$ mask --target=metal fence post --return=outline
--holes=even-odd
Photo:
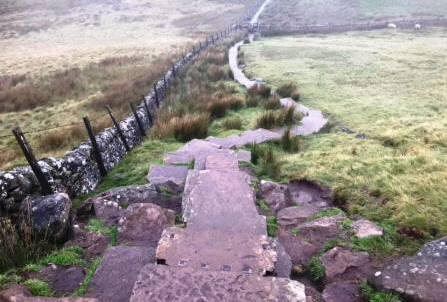
[[[107,104],[106,109],[117,131],[118,135],[120,138],[127,152],[130,151],[130,148],[124,135],[118,123],[113,115],[111,108]]]
[[[41,193],[44,195],[48,195],[53,194],[53,190],[50,185],[47,179],[43,173],[33,153],[31,148],[28,143],[23,133],[19,127],[13,127],[12,131],[24,155],[36,177],[37,178],[41,188]]]
[[[107,171],[106,171],[100,151],[89,120],[88,117],[83,117],[83,120],[90,139],[93,149],[94,154],[98,167],[101,176],[104,177],[107,175]]]
[[[146,136],[146,134],[143,126],[139,116],[138,115],[135,107],[133,103],[130,103],[130,107],[133,113],[139,129],[142,137]]]

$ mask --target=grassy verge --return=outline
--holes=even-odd
[[[285,37],[263,40],[244,46],[248,71],[266,79],[278,87],[283,83],[282,78],[298,82],[302,101],[305,105],[323,110],[336,125],[342,125],[366,135],[367,139],[358,139],[354,135],[340,132],[338,126],[330,131],[302,139],[300,147],[304,152],[284,154],[281,178],[304,178],[316,180],[335,189],[337,201],[351,214],[358,214],[392,227],[396,236],[395,244],[401,249],[408,244],[407,238],[416,243],[447,234],[447,219],[444,214],[447,209],[447,187],[445,183],[447,167],[446,107],[442,105],[447,99],[447,86],[442,84],[446,82],[447,66],[446,48],[447,32],[443,29],[434,29],[419,33],[378,31],[366,33],[350,33],[325,36]]]

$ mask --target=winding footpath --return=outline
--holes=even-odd
[[[260,143],[281,138],[282,130],[273,131],[262,129],[257,129],[224,138],[210,137],[204,140],[193,140],[174,152],[166,154],[162,168],[156,167],[163,175],[163,169],[171,170],[180,165],[194,164],[193,169],[189,170],[186,176],[182,204],[183,217],[187,228],[173,227],[165,229],[158,244],[156,255],[158,265],[149,264],[142,269],[132,293],[130,302],[156,301],[306,301],[305,288],[301,283],[285,278],[265,277],[269,275],[276,275],[276,265],[278,261],[277,241],[268,237],[266,229],[266,218],[258,214],[256,207],[256,193],[250,185],[251,176],[238,168],[241,161],[250,161],[251,153],[246,151],[238,151],[231,149],[255,142]],[[284,106],[296,106],[299,111],[305,114],[301,124],[292,128],[293,135],[308,135],[319,131],[327,121],[320,112],[297,104],[292,99],[282,99],[280,103]],[[235,76],[235,80],[248,89],[256,83],[246,77],[238,65],[238,51],[243,41],[230,48],[229,55],[230,66]],[[254,24],[270,0],[266,0],[250,22]],[[164,175],[163,179],[169,179],[169,175]]]

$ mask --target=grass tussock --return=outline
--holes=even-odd
[[[271,87],[270,87],[266,85],[254,85],[246,91],[249,97],[261,97],[265,99],[269,97],[270,97],[271,93]]]
[[[26,264],[42,257],[51,250],[54,249],[55,246],[33,233],[31,226],[24,222],[18,227],[12,223],[10,219],[5,217],[0,217],[0,271],[6,270],[8,268],[16,266],[22,266]]]
[[[291,106],[292,107],[285,107],[281,109],[277,110],[268,110],[263,113],[257,120],[256,124],[256,128],[272,129],[277,127],[290,126],[297,123],[301,120],[302,116],[295,111],[295,107]]]
[[[224,84],[230,79],[227,70],[227,49],[230,44],[228,40],[225,44],[215,46],[206,51],[198,58],[196,62],[185,71],[176,79],[163,106],[158,113],[152,133],[152,136],[159,139],[172,137],[179,141],[184,142],[188,141],[194,138],[205,138],[208,134],[208,129],[210,122],[216,119],[224,117],[229,110],[238,110],[245,106],[245,100],[241,97],[235,95],[234,87],[230,87]]]
[[[229,117],[225,119],[222,121],[222,125],[223,129],[228,130],[233,130],[231,129],[237,130],[241,130],[242,128],[242,121],[240,117],[236,116],[234,117]]]
[[[292,83],[287,83],[280,86],[276,91],[280,96],[285,98],[288,97],[289,97],[296,101],[299,101],[300,97],[300,96],[297,84],[290,82]]]

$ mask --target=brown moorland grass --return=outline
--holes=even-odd
[[[187,141],[193,138],[204,138],[208,133],[209,122],[214,119],[219,118],[224,116],[228,110],[237,110],[243,107],[245,103],[243,98],[234,95],[234,90],[225,85],[224,82],[230,80],[228,72],[213,72],[219,70],[223,71],[228,69],[226,57],[227,49],[235,39],[228,39],[222,44],[211,48],[201,55],[196,62],[178,77],[176,79],[163,107],[160,109],[152,131],[152,136],[159,139],[162,138],[173,137],[178,140],[183,141]]]

